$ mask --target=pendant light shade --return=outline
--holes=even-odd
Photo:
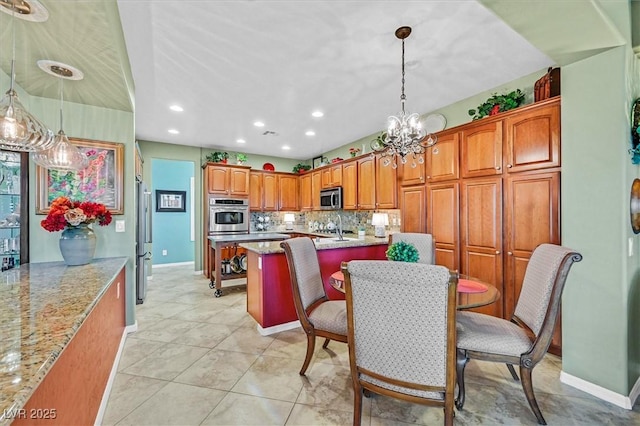
[[[10,87],[0,102],[0,149],[19,151],[33,151],[51,148],[53,144],[54,135],[46,126],[27,111],[18,99],[17,94],[14,89],[15,77],[15,13],[19,13],[17,2],[11,1],[12,19],[12,56],[10,82]]]
[[[34,152],[31,155],[32,160],[37,164],[47,169],[63,171],[75,171],[83,169],[88,165],[88,159],[75,145],[71,144],[63,129],[63,79],[77,79],[82,78],[82,73],[71,67],[65,64],[50,62],[52,61],[39,61],[38,65],[46,72],[60,78],[59,82],[60,88],[60,129],[55,137],[53,146],[47,149]]]

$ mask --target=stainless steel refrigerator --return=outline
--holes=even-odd
[[[151,193],[147,189],[145,182],[141,181],[137,181],[136,190],[136,201],[137,205],[136,222],[136,304],[141,304],[145,301],[147,287],[148,263],[153,255],[147,245],[152,242],[152,224]]]

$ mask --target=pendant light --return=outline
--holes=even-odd
[[[78,80],[83,78],[82,72],[68,65],[51,61],[42,60],[38,61],[38,65],[46,72],[59,78],[60,102],[60,129],[54,139],[54,144],[51,148],[44,150],[36,151],[31,154],[32,160],[37,164],[48,169],[62,171],[75,171],[83,169],[88,165],[88,159],[76,146],[70,143],[63,129],[63,107],[64,103],[63,90],[63,83],[64,79],[69,79]]]
[[[401,111],[399,115],[389,117],[387,130],[382,141],[375,140],[370,147],[377,153],[381,153],[385,167],[391,163],[393,168],[397,168],[396,157],[399,157],[402,164],[407,163],[407,157],[410,153],[413,158],[411,166],[416,168],[416,157],[418,163],[422,164],[424,160],[420,154],[424,153],[426,148],[434,145],[437,140],[437,136],[428,133],[427,135],[420,122],[420,116],[416,113],[409,113],[405,112],[405,56],[404,41],[411,33],[411,27],[404,26],[397,29],[395,33],[396,37],[402,41],[402,56],[401,105]]]
[[[53,144],[53,133],[41,122],[26,110],[19,100],[17,94],[14,89],[15,79],[15,18],[16,12],[21,13],[26,2],[18,0],[3,0],[1,5],[3,9],[11,8],[12,38],[12,55],[10,81],[10,87],[0,102],[0,149],[19,151],[33,151],[50,148]]]

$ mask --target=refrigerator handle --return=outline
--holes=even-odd
[[[151,192],[145,190],[144,194],[145,198],[145,213],[147,221],[147,226],[145,232],[145,237],[146,243],[152,243],[152,222],[151,199]]]

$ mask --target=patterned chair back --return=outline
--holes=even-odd
[[[412,389],[394,384],[390,384],[363,373],[362,380],[393,391],[398,391],[420,397],[443,400],[448,377],[453,384],[455,365],[455,315],[457,274],[451,273],[446,267],[413,263],[364,260],[350,262],[344,266],[350,345],[352,340],[354,346],[353,361],[358,369],[396,380],[434,387],[434,389]]]
[[[396,233],[394,234],[390,234],[390,244],[402,241],[413,244],[418,251],[419,255],[418,263],[422,263],[431,265],[435,264],[435,242],[433,237],[431,234],[417,233]]]
[[[292,238],[284,241],[280,244],[285,250],[286,255],[290,271],[296,282],[291,284],[296,284],[298,289],[302,308],[306,311],[309,306],[318,300],[326,297],[325,291],[321,276],[320,268],[314,243],[309,237],[301,237],[299,238]]]
[[[571,249],[562,246],[551,244],[541,244],[533,252],[526,269],[521,291],[515,310],[514,315],[534,332],[536,336],[539,334],[547,316],[547,312],[552,310],[551,301],[553,290],[562,291],[571,264],[577,260],[572,256],[578,255]],[[559,304],[560,294],[555,298]]]

